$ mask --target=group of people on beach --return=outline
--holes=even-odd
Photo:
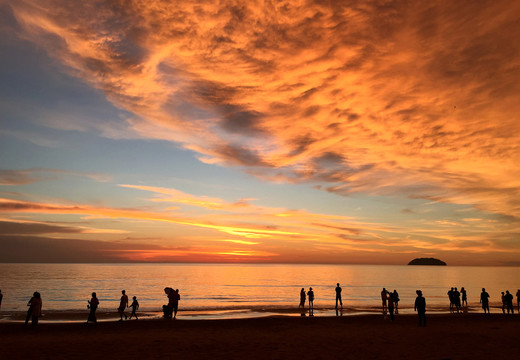
[[[393,323],[394,320],[394,313],[398,315],[398,304],[400,300],[398,292],[394,289],[393,293],[385,289],[387,288],[383,288],[381,292],[382,305],[383,311],[383,313],[386,317],[386,312],[390,313],[390,318]]]
[[[394,289],[392,293],[383,287],[381,294],[383,313],[385,317],[389,314],[392,322],[394,321],[394,315],[399,313],[399,293]],[[119,321],[123,321],[123,315],[125,320],[134,318],[138,320],[137,311],[139,308],[139,303],[136,296],[133,296],[133,301],[129,306],[129,300],[125,290],[122,290],[119,307],[117,309],[120,316]],[[176,319],[180,298],[179,289],[174,289],[170,287],[165,287],[164,291],[168,299],[168,304],[162,306],[164,318],[171,319]],[[34,292],[27,305],[29,307],[26,315],[25,324],[31,320],[33,326],[38,325],[38,320],[42,315],[42,300],[40,292]],[[463,286],[459,292],[456,287],[452,287],[447,293],[450,303],[450,312],[455,312],[459,313],[464,306],[468,307],[467,296],[467,292]],[[420,326],[426,326],[426,302],[421,290],[416,291],[417,296],[414,305],[414,311],[418,312]],[[299,308],[305,309],[305,302],[308,301],[309,311],[309,316],[314,316],[314,306],[315,294],[311,286],[308,291],[301,287]],[[97,323],[96,312],[99,306],[99,301],[96,292],[92,292],[92,296],[88,303],[87,307],[90,311],[86,324],[91,323]],[[514,296],[507,290],[501,293],[502,307],[502,313],[514,314],[514,306],[513,304]],[[489,313],[489,300],[490,296],[483,287],[480,296],[480,302],[484,313]],[[342,289],[338,282],[335,288],[335,307],[337,312],[338,306],[343,310],[342,293]],[[516,295],[518,311],[520,315],[520,289],[518,289]],[[125,311],[128,307],[132,308],[129,318]],[[0,310],[2,303],[3,295],[0,289]]]
[[[458,314],[461,310],[462,306],[467,306],[467,293],[464,287],[461,288],[460,293],[457,289],[457,287],[452,287],[447,293],[449,299],[450,305],[450,312],[455,312],[455,309]],[[461,299],[462,296],[462,301]]]

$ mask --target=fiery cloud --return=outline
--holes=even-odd
[[[359,192],[381,195],[400,195],[475,206],[483,210],[519,217],[520,174],[518,169],[520,130],[518,93],[520,84],[518,38],[520,4],[500,1],[415,3],[366,1],[361,3],[298,1],[236,3],[232,1],[172,3],[168,1],[126,2],[89,1],[81,4],[58,0],[35,1],[27,0],[10,3],[18,36],[41,45],[87,82],[105,91],[107,99],[136,115],[128,124],[142,136],[175,141],[200,154],[201,162],[241,166],[254,175],[276,181],[313,181],[326,190],[343,194]]]

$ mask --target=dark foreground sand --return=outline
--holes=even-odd
[[[77,323],[41,323],[36,330],[19,323],[0,323],[0,359],[71,359],[80,358],[92,360],[105,359],[263,359],[445,359],[494,359],[517,358],[520,354],[520,315],[508,316],[501,314],[468,314],[462,315],[452,314],[448,315],[428,315],[428,327],[418,328],[416,315],[400,315],[393,324],[377,315],[333,317],[280,317],[228,320],[177,320],[173,321],[151,320],[100,323],[96,326],[87,326]]]

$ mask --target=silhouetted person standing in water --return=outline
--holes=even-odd
[[[454,298],[453,296],[454,290],[453,286],[447,293],[448,297],[449,297],[450,305],[450,312],[454,311],[453,310],[454,304]]]
[[[133,301],[131,305],[129,306],[133,309],[132,310],[131,314],[129,318],[130,319],[133,317],[131,316],[135,316],[136,320],[138,320],[138,318],[136,314],[137,309],[138,311],[139,305],[139,304],[137,300],[136,296],[133,296]]]
[[[387,292],[386,288],[383,288],[381,292],[381,296],[383,311],[384,314],[386,314],[387,306],[388,290]]]
[[[464,287],[461,288],[462,304],[460,305],[464,306],[465,304],[466,308],[468,306],[467,301],[467,293]]]
[[[520,315],[520,289],[518,289],[516,293],[517,303],[517,310]]]
[[[505,303],[507,310],[507,314],[514,314],[513,305],[513,295],[509,293],[508,289],[506,292],[506,294],[504,297]]]
[[[460,311],[461,304],[460,293],[455,286],[453,293],[452,292],[454,305],[457,311],[458,314]]]
[[[300,301],[299,308],[304,308],[306,299],[306,293],[304,288],[302,288],[300,292]]]
[[[1,311],[1,306],[3,298],[3,295],[0,289],[0,309]]]
[[[414,310],[418,312],[417,313],[419,318],[419,326],[426,326],[426,318],[425,314],[426,310],[426,303],[425,299],[422,295],[422,291],[421,290],[417,290],[416,292],[417,296],[415,301]]]
[[[87,308],[91,310],[90,311],[88,318],[85,324],[87,324],[90,322],[97,324],[96,311],[99,305],[99,300],[98,300],[96,292],[92,292],[91,296],[92,296],[90,300],[88,300],[88,303]]]
[[[395,310],[395,314],[398,314],[398,304],[400,300],[398,292],[394,289],[393,294]]]
[[[124,311],[128,306],[128,297],[125,290],[122,290],[122,295],[120,301],[120,305],[118,309],[118,311],[120,315],[120,320],[118,321],[122,321],[123,319],[123,314],[125,318],[126,321],[127,317],[127,316]]]
[[[503,292],[501,292],[501,298],[502,306],[502,310],[503,314],[505,314],[506,302],[505,297],[505,293]]]
[[[174,294],[173,299],[173,318],[176,319],[176,315],[178,310],[178,306],[180,299],[179,289],[175,289],[177,290],[173,291]]]
[[[313,309],[314,293],[312,289],[312,287],[310,287],[308,292],[307,293],[309,305],[309,316],[313,316]]]
[[[486,313],[486,309],[488,314],[490,313],[489,306],[489,295],[485,290],[485,288],[482,288],[482,291],[480,297],[480,302],[484,311],[484,313]]]
[[[342,298],[341,296],[342,288],[341,288],[339,283],[337,283],[337,287],[335,288],[336,296],[336,303],[335,307],[337,310],[338,306],[338,300],[339,302],[342,310]]]

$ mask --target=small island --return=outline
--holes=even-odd
[[[438,259],[432,258],[416,258],[409,262],[408,265],[427,265],[442,266],[446,266],[447,264],[445,262]]]

